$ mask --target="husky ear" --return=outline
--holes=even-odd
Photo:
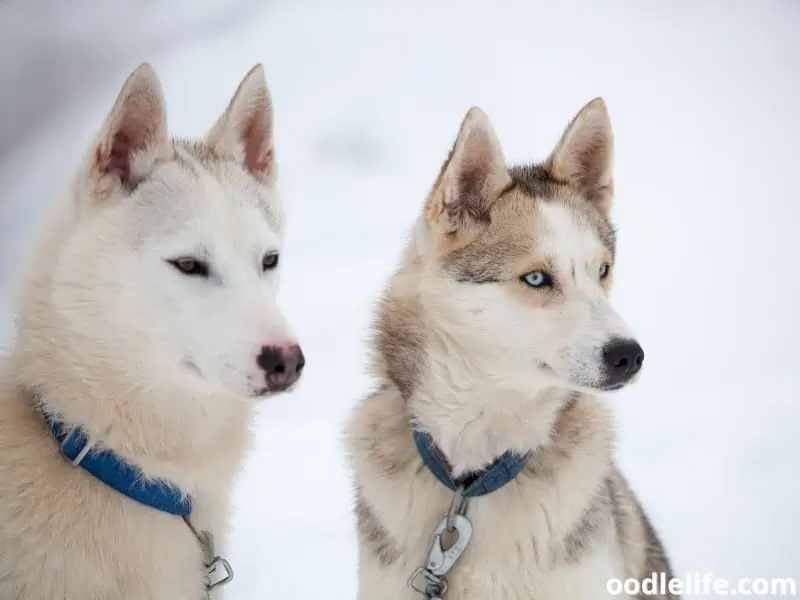
[[[434,223],[444,218],[449,229],[459,230],[474,224],[489,221],[489,208],[511,181],[499,141],[486,114],[479,108],[473,107],[467,113],[461,125],[457,139],[428,200],[426,208],[428,219]]]
[[[276,162],[273,141],[273,110],[271,97],[266,82],[263,66],[257,63],[247,74],[237,89],[224,114],[219,118],[206,137],[206,142],[223,153],[233,155],[260,181],[272,186],[276,179]]]
[[[129,191],[151,170],[156,159],[169,152],[165,102],[161,84],[153,68],[145,62],[129,75],[122,88],[97,137],[89,162],[90,177],[99,183],[97,192],[104,195],[118,188]]]
[[[598,97],[588,103],[577,115],[566,129],[559,143],[544,165],[556,179],[567,182],[576,188],[588,200],[595,203],[602,212],[609,213],[613,194],[613,137],[609,115],[604,100]]]

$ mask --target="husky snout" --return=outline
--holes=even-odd
[[[644,359],[644,351],[635,339],[613,338],[602,348],[602,354],[604,370],[604,379],[602,383],[603,388],[611,390],[618,389],[630,381],[641,369]]]
[[[299,345],[293,342],[278,342],[263,346],[256,360],[259,367],[264,371],[267,387],[265,391],[284,391],[298,381],[305,365],[305,358]]]

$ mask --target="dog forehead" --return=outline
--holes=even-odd
[[[470,243],[446,254],[443,258],[445,268],[454,272],[458,281],[486,282],[507,279],[533,263],[551,263],[563,270],[571,271],[573,265],[592,263],[602,258],[607,249],[613,253],[613,231],[597,212],[582,199],[570,195],[569,191],[555,188],[550,196],[533,195],[526,189],[516,186],[504,193],[492,209],[490,224]],[[601,233],[608,231],[606,239]]]
[[[284,211],[276,190],[259,182],[247,172],[242,164],[229,155],[219,153],[215,148],[197,140],[177,140],[172,141],[176,151],[176,158],[185,167],[197,173],[199,179],[208,181],[206,176],[210,175],[214,184],[219,186],[226,196],[241,203],[253,205],[263,212],[265,217],[275,231],[282,232],[284,223]]]
[[[599,241],[613,256],[615,252],[615,232],[610,220],[589,200],[583,197],[578,190],[566,183],[555,179],[548,168],[542,164],[513,165],[508,171],[513,184],[507,195],[517,200],[510,205],[516,208],[515,212],[526,212],[518,207],[529,209],[533,207],[536,214],[534,225],[537,231],[542,228],[563,238],[573,236],[586,241],[587,245],[592,245],[592,241]]]
[[[589,260],[604,253],[604,245],[591,219],[587,213],[567,202],[551,201],[537,202],[538,222],[538,230],[535,234],[537,238],[539,250],[554,260],[561,256],[577,260]]]
[[[140,187],[134,207],[141,240],[150,237],[172,238],[178,241],[192,239],[205,245],[223,245],[232,249],[249,249],[253,247],[277,246],[282,238],[280,217],[277,211],[267,209],[266,199],[255,185],[238,185],[234,182],[219,179],[208,170],[178,160],[160,165]]]
[[[510,240],[516,240],[515,246],[533,250],[537,254],[545,253],[549,256],[593,257],[606,252],[613,256],[615,251],[615,233],[612,224],[593,206],[566,186],[550,185],[533,193],[524,187],[516,185],[505,194],[493,216],[498,223],[495,234]]]

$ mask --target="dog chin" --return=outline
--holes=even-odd
[[[546,363],[540,363],[540,370],[549,377],[555,380],[557,386],[578,392],[588,393],[607,392],[615,392],[620,390],[634,382],[636,377],[626,382],[609,383],[598,381],[579,380],[569,377],[564,377]]]
[[[258,400],[267,399],[280,394],[290,394],[297,388],[298,382],[296,382],[287,388],[275,389],[271,389],[270,387],[266,386],[256,390],[251,390],[248,396],[251,399]]]
[[[626,381],[625,383],[620,383],[605,385],[599,385],[593,389],[605,392],[613,392],[618,391],[622,389],[628,385]]]
[[[637,380],[637,376],[631,379],[626,381],[610,383],[602,382],[596,382],[584,387],[585,391],[602,392],[616,392],[633,384]]]
[[[251,390],[248,396],[249,399],[260,400],[268,398],[278,393],[278,390],[272,390],[267,387],[265,387],[255,390]]]

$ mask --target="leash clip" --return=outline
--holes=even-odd
[[[468,500],[463,494],[464,487],[460,486],[456,491],[449,507],[447,515],[441,522],[434,533],[434,540],[430,549],[426,566],[416,568],[406,584],[421,595],[427,600],[440,600],[447,590],[446,575],[465,551],[471,538],[473,529],[470,521],[465,516]],[[445,550],[443,542],[443,535],[456,536]],[[425,586],[418,586],[417,581],[422,574],[426,582]]]
[[[230,582],[234,577],[234,572],[228,560],[223,557],[217,555],[215,551],[213,534],[207,530],[197,531],[188,517],[184,517],[184,521],[196,538],[201,548],[205,570],[204,583],[206,599],[210,598],[210,592],[215,589],[223,586]],[[222,577],[217,573],[222,570]]]
[[[214,548],[214,542],[213,535],[207,531],[201,531],[198,536],[204,555],[204,562],[206,569],[206,587],[207,593],[230,582],[233,578],[234,574],[233,570],[229,562],[224,558],[217,555]],[[218,570],[222,570],[222,576],[218,577]]]
[[[448,531],[447,525],[450,517],[444,519],[436,530],[433,544],[429,553],[426,570],[439,577],[443,577],[449,572],[465,550],[470,540],[472,532],[472,526],[469,520],[463,515],[457,514],[452,517],[453,528]],[[442,538],[445,533],[455,534],[456,538],[446,551],[443,547]]]

